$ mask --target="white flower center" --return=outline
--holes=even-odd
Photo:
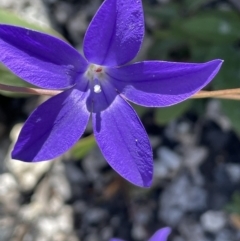
[[[100,93],[101,91],[101,87],[100,83],[102,79],[103,80],[105,76],[104,67],[102,66],[97,65],[93,64],[90,64],[86,72],[85,71],[85,75],[88,80],[93,82],[93,91],[96,93]]]

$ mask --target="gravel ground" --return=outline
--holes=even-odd
[[[133,186],[122,179],[110,168],[96,146],[83,160],[74,160],[68,153],[54,161],[41,163],[35,165],[15,161],[11,159],[9,153],[23,123],[31,111],[45,99],[41,97],[35,97],[14,99],[0,96],[0,223],[0,241],[105,241],[114,236],[131,241],[140,241],[147,240],[158,228],[168,225],[174,229],[169,241],[240,241],[240,215],[227,213],[225,206],[229,203],[233,194],[240,188],[240,141],[233,131],[227,117],[222,114],[219,102],[215,100],[207,101],[204,113],[201,118],[191,111],[180,118],[163,127],[155,124],[151,109],[141,118],[150,137],[154,151],[154,182],[151,189],[141,189]],[[23,16],[46,25],[51,25],[60,32],[77,48],[81,51],[82,38],[89,22],[102,1],[96,0],[83,1],[79,0],[64,1],[60,0],[0,0],[0,8],[12,9]],[[144,44],[142,53],[139,58],[143,58],[151,41],[148,35]]]

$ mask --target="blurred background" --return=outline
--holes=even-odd
[[[90,125],[87,129],[82,140],[70,151],[56,160],[32,165],[12,160],[9,154],[22,125],[33,109],[48,98],[40,96],[22,96],[1,91],[0,98],[0,241],[107,241],[114,236],[130,241],[145,241],[159,228],[169,226],[174,229],[168,241],[240,241],[240,102],[212,99],[190,100],[169,108],[149,109],[134,106],[139,114],[148,133],[154,152],[154,181],[151,189],[142,189],[134,186],[125,181],[108,166],[95,143]],[[217,58],[225,59],[225,63],[219,74],[207,89],[240,88],[240,0],[144,0],[146,32],[145,39],[140,53],[136,60],[150,59],[174,61],[201,62]],[[102,1],[98,0],[0,0],[0,22],[24,26],[53,34],[65,39],[81,52],[84,33],[89,23]],[[22,86],[28,86],[28,84],[9,73],[4,67],[0,65],[0,83]]]

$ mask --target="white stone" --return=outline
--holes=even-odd
[[[185,154],[184,161],[185,165],[191,169],[196,169],[198,168],[200,164],[202,164],[205,159],[207,156],[208,152],[206,148],[204,147],[191,147],[191,148],[187,150]]]
[[[236,183],[240,182],[240,166],[239,164],[227,163],[226,165],[226,169],[232,182],[235,183]]]
[[[212,233],[216,233],[223,229],[227,222],[227,217],[225,213],[221,211],[210,211],[212,210],[205,212],[200,218],[202,226],[203,226],[204,230]]]
[[[1,182],[0,189],[0,199],[1,199],[5,196],[9,194],[9,193],[17,190],[18,186],[16,181],[14,177],[9,173],[5,173],[0,175],[0,184]]]
[[[192,211],[200,211],[206,209],[206,203],[207,195],[206,191],[202,188],[198,186],[193,184],[189,178],[183,174],[176,178],[169,186],[165,188],[160,198],[159,209],[159,218],[167,224],[167,225],[174,226],[178,224],[185,212]]]
[[[139,240],[146,240],[147,236],[147,233],[144,227],[144,226],[138,224],[134,224],[132,230],[131,229],[132,236],[134,239]]]
[[[158,159],[154,164],[154,174],[155,178],[166,178],[170,176],[173,176],[179,169],[181,165],[182,157],[166,147],[161,147],[157,152],[159,158]]]

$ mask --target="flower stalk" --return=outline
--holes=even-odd
[[[208,91],[200,91],[194,95],[193,94],[192,98],[216,98],[225,99],[240,100],[240,88],[235,88],[237,89],[226,89],[222,90]]]
[[[235,88],[237,89],[226,89],[222,90],[206,91],[200,91],[191,97],[192,99],[211,98],[225,99],[234,100],[240,100],[240,88]],[[23,94],[35,95],[39,95],[54,96],[61,93],[63,91],[55,90],[51,90],[35,88],[27,87],[21,87],[6,85],[0,83],[0,90],[3,91],[13,92]]]

